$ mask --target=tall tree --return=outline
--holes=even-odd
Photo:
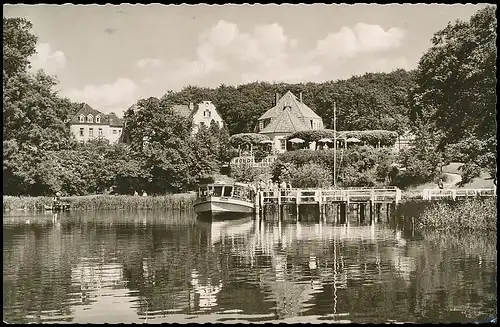
[[[71,148],[74,144],[72,140],[68,124],[68,115],[72,109],[71,101],[59,97],[54,87],[57,82],[55,78],[46,74],[41,70],[35,73],[30,72],[30,56],[36,53],[36,44],[37,38],[31,33],[32,23],[22,18],[3,18],[3,25],[4,30],[3,39],[4,43],[3,96],[3,167],[4,187],[9,194],[20,194],[29,192],[37,182],[35,167],[42,162],[44,151],[48,151]]]
[[[458,21],[449,24],[443,29],[434,34],[431,47],[420,59],[416,76],[417,85],[412,96],[412,119],[417,129],[428,124],[430,132],[441,136],[435,146],[442,152],[448,144],[480,142],[482,146],[476,147],[477,151],[466,153],[466,165],[475,166],[473,175],[479,175],[479,168],[487,168],[492,172],[496,171],[496,28],[495,7],[488,6],[478,11],[468,22]],[[465,171],[471,171],[469,166]]]

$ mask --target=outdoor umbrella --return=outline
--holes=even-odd
[[[334,142],[329,138],[323,138],[319,140],[318,141],[318,142],[325,143],[329,142],[328,143]]]
[[[357,143],[362,141],[357,138],[351,137],[353,138],[349,138],[345,141],[348,142],[352,142]]]
[[[259,142],[261,143],[259,144],[273,144],[274,142],[270,140],[264,140]]]
[[[306,142],[302,139],[298,138],[292,138],[294,139],[290,139],[289,142],[294,143],[301,143]]]

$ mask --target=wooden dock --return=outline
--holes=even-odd
[[[345,222],[349,210],[349,206],[354,206],[359,214],[360,220],[364,221],[366,209],[369,207],[369,217],[371,221],[374,216],[374,211],[379,215],[383,204],[387,204],[387,210],[388,216],[391,207],[394,209],[401,199],[401,190],[396,187],[387,187],[383,188],[363,188],[323,189],[293,189],[289,188],[285,189],[262,190],[258,192],[256,207],[260,217],[263,217],[266,211],[266,207],[272,206],[277,208],[280,215],[284,207],[291,207],[297,215],[297,220],[302,207],[316,207],[321,218],[327,210],[334,210],[335,217],[341,222]]]
[[[496,186],[495,188],[477,189],[424,189],[422,192],[422,200],[441,200],[445,199],[454,200],[470,198],[481,197],[496,197]]]

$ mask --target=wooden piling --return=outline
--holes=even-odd
[[[373,203],[370,199],[369,207],[370,215],[370,219],[371,221],[374,220],[376,221],[377,220],[373,218],[377,218],[373,216]]]
[[[346,203],[340,203],[339,208],[340,206],[340,223],[345,223],[346,221]]]
[[[359,203],[358,205],[359,209],[360,223],[363,223],[365,220],[366,209],[365,204]]]

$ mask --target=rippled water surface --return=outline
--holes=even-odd
[[[497,270],[496,238],[461,236],[445,236],[434,233],[421,235],[413,231],[411,224],[390,218],[377,222],[338,224],[314,218],[296,222],[293,218],[280,222],[275,219],[259,222],[250,218],[236,221],[209,223],[200,221],[191,213],[146,211],[138,212],[69,212],[55,216],[50,213],[40,215],[12,214],[3,217],[3,274],[3,317],[9,323],[56,322],[84,323],[231,322],[402,322],[485,322],[496,316],[496,280]]]

